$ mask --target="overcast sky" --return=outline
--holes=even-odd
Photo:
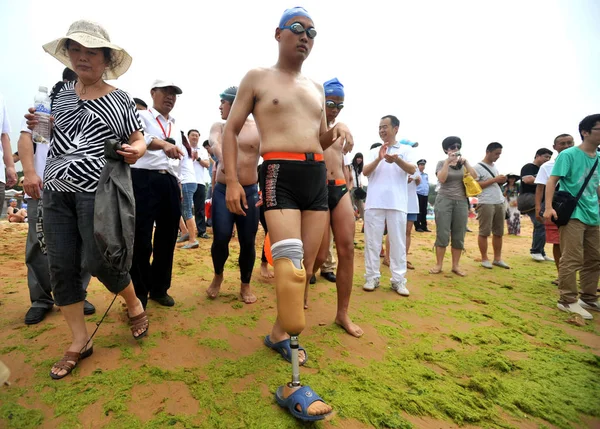
[[[100,22],[108,31],[113,42],[125,48],[133,57],[133,65],[125,75],[111,83],[150,103],[149,86],[155,78],[173,79],[184,91],[172,113],[183,129],[198,128],[206,139],[211,124],[219,119],[219,93],[228,86],[237,85],[248,69],[275,64],[278,52],[274,32],[284,8],[302,4],[312,16],[318,33],[312,53],[304,64],[303,72],[321,83],[335,76],[346,86],[346,106],[338,118],[349,126],[355,137],[357,150],[364,152],[378,139],[379,117],[390,113],[401,118],[399,137],[419,141],[418,156],[427,159],[430,174],[436,162],[444,157],[440,143],[445,136],[458,135],[463,139],[463,154],[474,163],[482,159],[488,142],[497,141],[504,145],[504,152],[497,165],[502,173],[518,172],[523,164],[531,161],[537,148],[550,147],[556,134],[571,133],[578,144],[577,124],[586,115],[600,112],[600,0],[412,1],[384,1],[352,2],[332,0],[280,1],[220,1],[196,2],[173,0],[166,2],[142,1],[64,1],[0,0],[0,41],[1,45],[0,90],[7,102],[12,129],[12,144],[16,147],[21,116],[30,105],[39,85],[51,86],[59,80],[64,66],[43,51],[41,45],[64,35],[73,21],[84,18]]]

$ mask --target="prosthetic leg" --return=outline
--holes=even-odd
[[[304,298],[304,292],[306,285],[306,273],[302,262],[303,254],[302,242],[297,239],[288,239],[273,244],[271,248],[274,262],[278,317],[279,323],[284,331],[290,335],[290,341],[292,372],[292,381],[278,389],[275,396],[279,405],[288,409],[293,416],[306,421],[322,420],[327,415],[308,415],[308,406],[317,401],[325,402],[308,386],[301,386],[299,374],[299,342],[298,337],[305,327]],[[284,397],[285,390],[293,389],[292,393]]]
[[[274,259],[278,318],[282,327],[290,336],[291,359],[292,365],[292,378],[291,387],[297,387],[301,386],[299,378],[299,345],[298,336],[303,330],[305,326],[305,316],[303,307],[304,303],[304,290],[306,286],[306,274],[302,263],[300,269],[296,268],[291,260],[287,258]]]

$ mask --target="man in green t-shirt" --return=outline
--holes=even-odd
[[[560,298],[557,306],[562,311],[580,314],[585,320],[594,318],[587,310],[600,311],[597,290],[600,277],[600,216],[598,210],[599,165],[597,163],[595,169],[568,223],[559,228],[560,242],[562,254],[559,267],[559,284]],[[572,196],[577,196],[598,157],[597,149],[600,145],[600,113],[584,118],[579,125],[579,132],[583,141],[580,145],[562,151],[557,159],[547,183],[545,195],[548,202],[553,200],[556,184],[560,179],[560,190],[569,192]],[[544,216],[547,222],[557,217],[555,210],[548,203]],[[579,270],[581,294],[577,291],[576,275]]]

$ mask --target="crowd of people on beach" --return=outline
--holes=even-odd
[[[59,306],[73,337],[64,357],[52,366],[49,376],[62,379],[95,350],[83,316],[97,310],[85,297],[91,275],[125,301],[133,338],[140,341],[149,334],[148,300],[170,308],[176,303],[171,291],[173,261],[178,243],[183,252],[200,248],[199,240],[212,240],[213,279],[206,289],[207,299],[218,299],[233,236],[239,243],[240,300],[249,306],[258,300],[251,289],[257,244],[262,248],[260,275],[274,282],[277,299],[277,319],[263,343],[292,364],[291,380],[276,391],[276,402],[302,421],[323,420],[333,408],[300,380],[299,369],[310,357],[298,342],[303,331],[310,284],[316,282],[316,273],[337,286],[336,324],[357,339],[365,333],[348,315],[354,275],[356,222],[363,223],[365,272],[363,290],[372,292],[380,287],[381,263],[390,266],[390,290],[403,297],[410,297],[407,273],[418,268],[407,260],[413,232],[428,234],[428,205],[433,203],[435,220],[435,262],[428,273],[442,274],[445,252],[450,245],[452,274],[463,277],[468,274],[460,265],[473,201],[479,227],[477,240],[483,269],[511,269],[501,253],[504,233],[520,235],[521,214],[528,215],[534,227],[530,253],[533,262],[556,262],[559,309],[591,320],[591,311],[600,311],[597,290],[600,273],[600,218],[598,206],[598,148],[600,144],[600,114],[585,117],[578,126],[582,143],[575,147],[572,135],[558,134],[550,149],[540,148],[518,174],[501,174],[496,164],[505,148],[496,141],[488,144],[480,162],[471,162],[462,155],[463,143],[459,136],[449,136],[441,142],[440,160],[435,164],[436,196],[431,202],[427,160],[416,158],[416,142],[397,139],[401,121],[390,113],[379,118],[380,143],[373,144],[367,153],[355,153],[351,130],[337,119],[344,106],[345,87],[336,77],[319,84],[300,73],[318,34],[307,10],[297,6],[284,12],[274,34],[280,52],[275,66],[249,70],[239,84],[217,92],[222,121],[213,124],[205,141],[197,129],[181,130],[171,113],[186,89],[167,79],[156,79],[149,88],[150,104],[106,82],[125,74],[133,60],[126,50],[112,42],[102,25],[84,20],[73,22],[65,36],[44,45],[44,50],[66,66],[63,78],[51,91],[52,134],[50,144],[36,143],[31,135],[39,121],[33,109],[24,113],[17,153],[23,168],[27,211],[18,208],[12,200],[7,212],[10,221],[28,221],[26,261],[31,304],[24,323],[39,324],[54,305]],[[124,264],[117,264],[97,245],[99,198],[111,181],[108,158],[131,167],[120,171],[118,191],[110,190],[108,197],[136,202],[108,208],[136,221],[133,229],[109,225],[107,234],[130,252]],[[0,201],[4,201],[4,187],[17,183],[10,147],[8,118],[1,97],[3,162]],[[567,198],[571,194],[572,211],[552,202]],[[255,240],[260,223],[267,236],[263,244]],[[553,259],[544,252],[546,242],[553,244]]]

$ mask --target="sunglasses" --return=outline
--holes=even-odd
[[[455,144],[451,146],[447,149],[450,150],[458,150],[462,147],[460,145],[456,144]]]
[[[295,22],[288,26],[283,26],[282,25],[281,30],[288,29],[293,33],[298,35],[302,34],[306,32],[306,34],[308,38],[313,39],[317,36],[317,32],[314,27],[312,27],[305,29],[303,25],[299,22]]]
[[[342,110],[344,106],[344,104],[343,102],[337,103],[331,100],[326,100],[326,107],[331,109],[336,108],[339,110]]]

